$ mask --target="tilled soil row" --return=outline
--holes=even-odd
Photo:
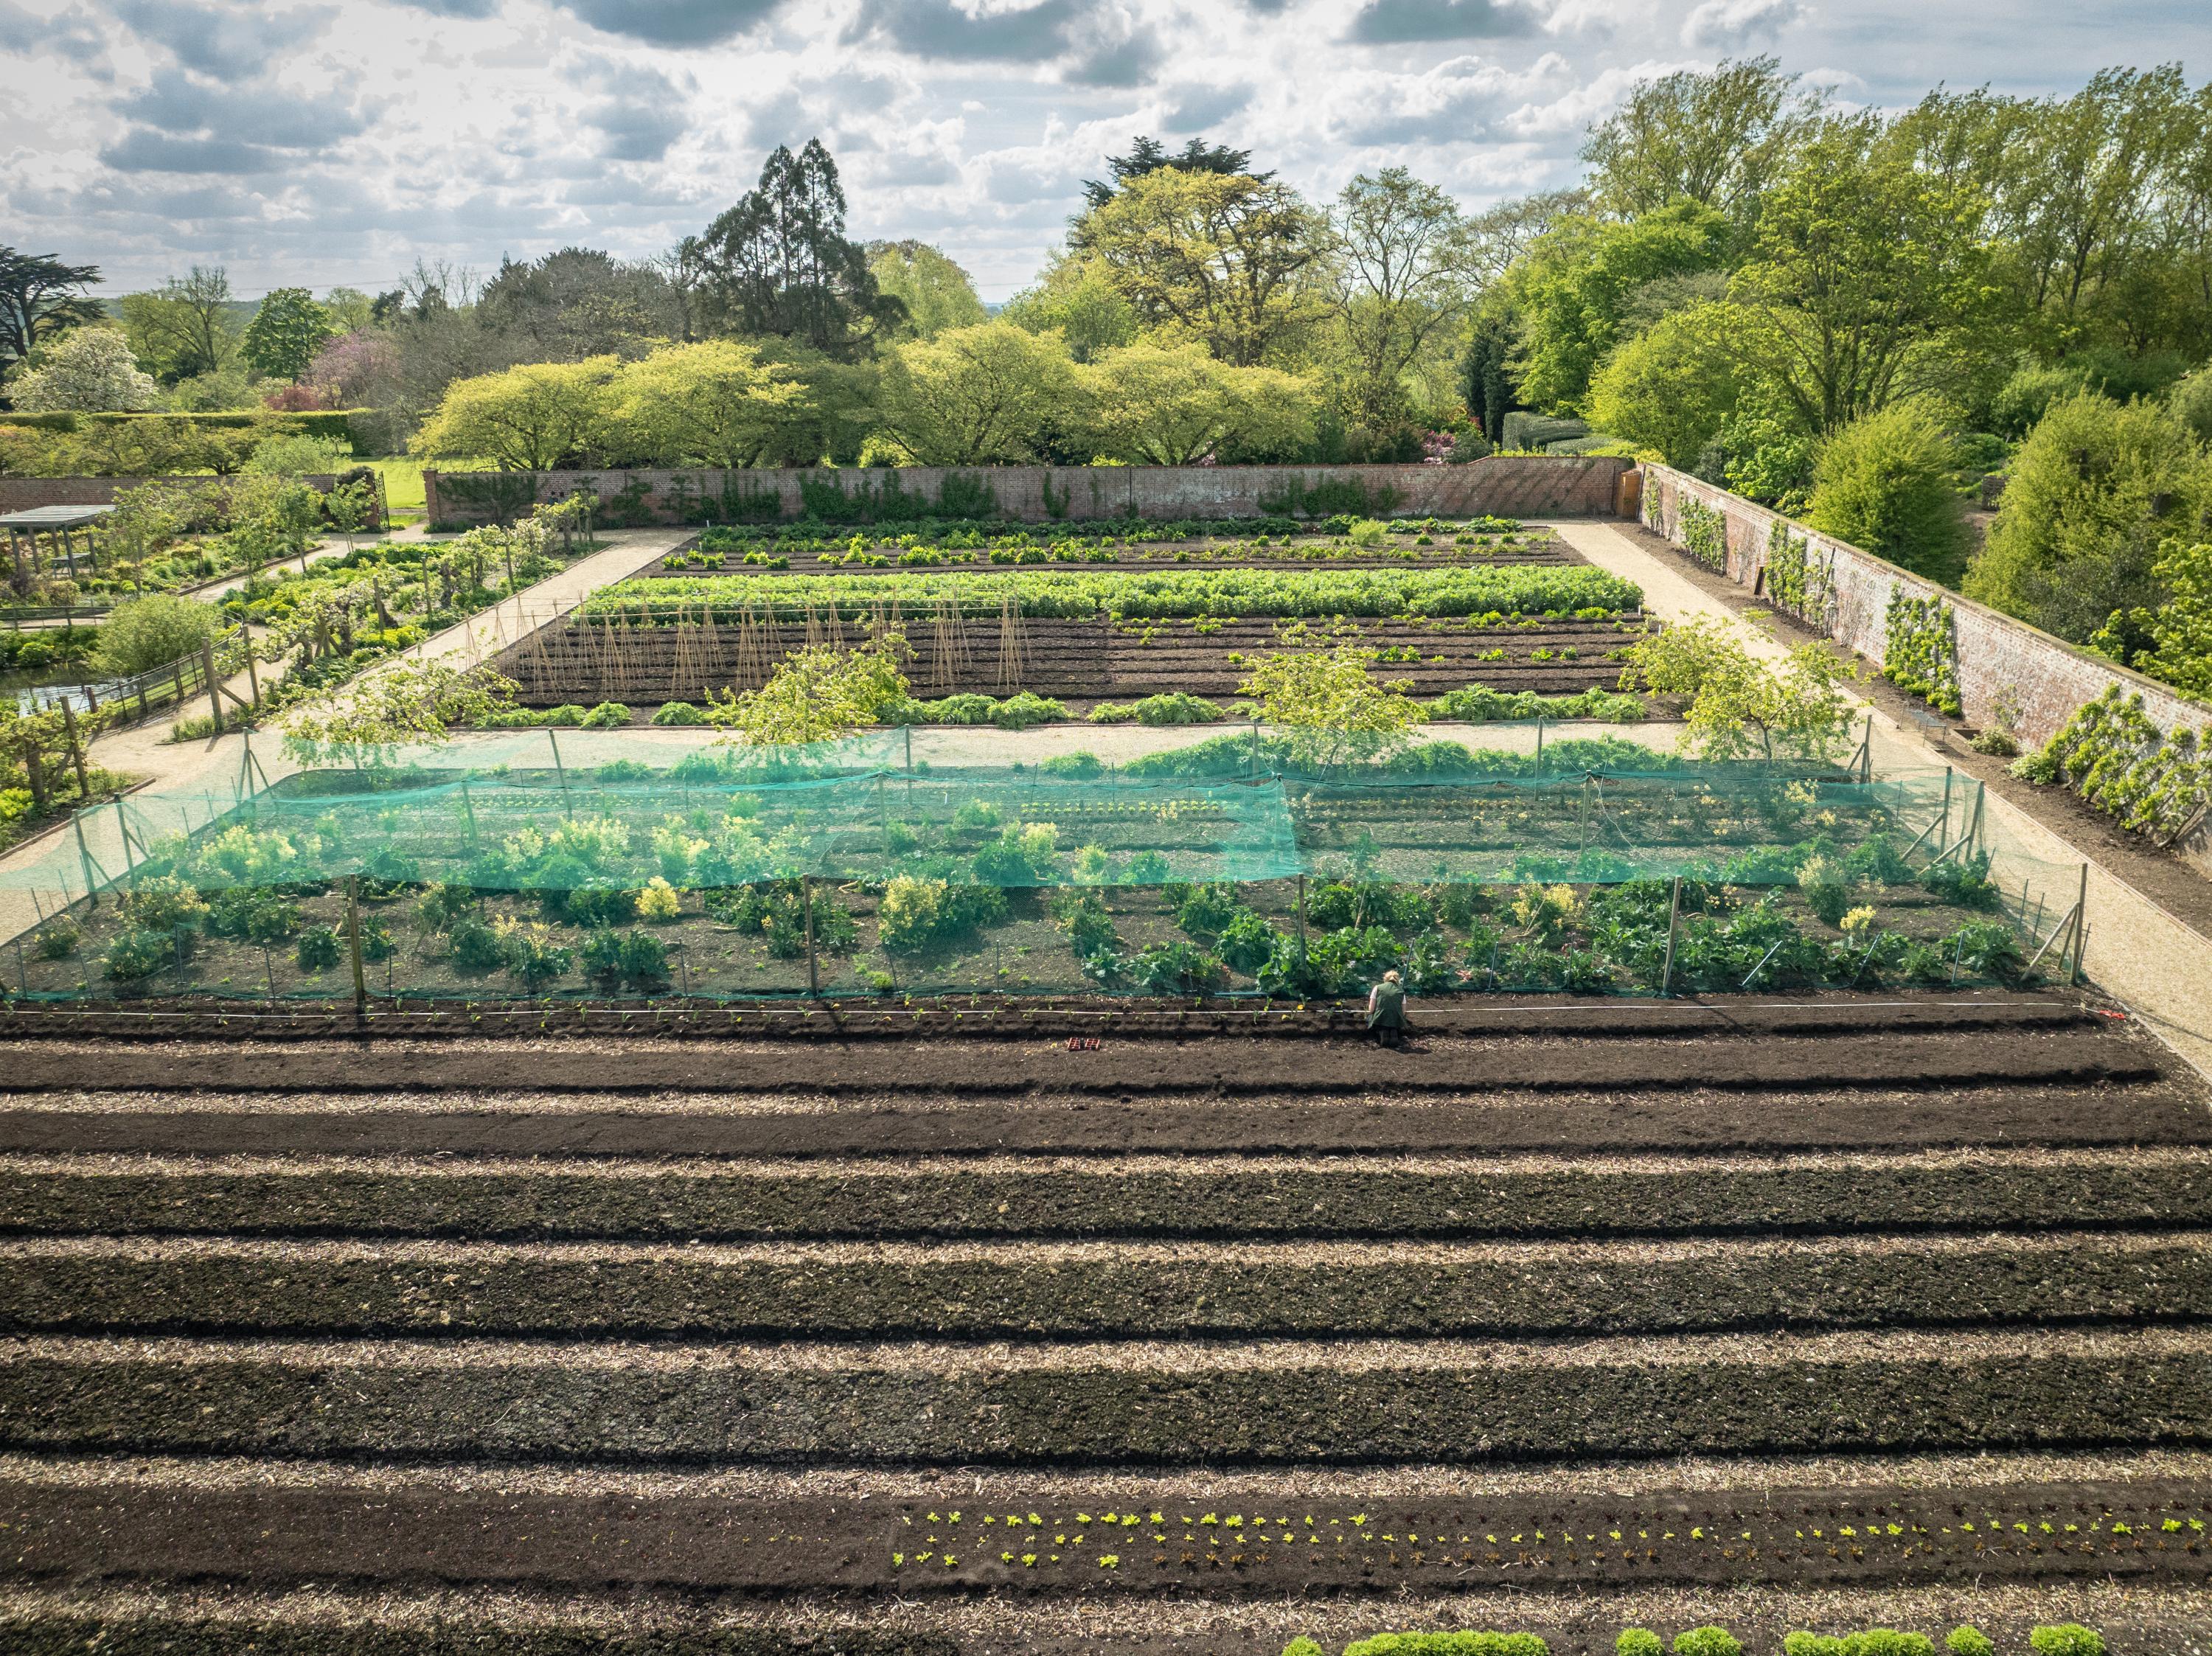
[[[638,1463],[875,1464],[915,1465],[1401,1464],[1723,1453],[2206,1443],[2212,1441],[2212,1368],[2200,1339],[2156,1334],[2100,1340],[2052,1334],[2026,1342],[1946,1336],[1939,1354],[1917,1336],[1833,1337],[1774,1348],[1735,1338],[1660,1349],[1647,1340],[1559,1350],[1473,1345],[1360,1368],[1340,1353],[1251,1364],[1210,1362],[1186,1348],[1132,1347],[1109,1362],[1075,1347],[1053,1362],[960,1362],[945,1348],[893,1348],[859,1362],[832,1364],[801,1348],[716,1348],[654,1359],[647,1347],[390,1348],[289,1346],[173,1349],[164,1343],[24,1342],[0,1350],[0,1443],[27,1451]]]
[[[333,1006],[266,1009],[243,1003],[216,1007],[149,996],[124,1006],[77,1008],[23,1004],[0,1009],[0,1040],[205,1040],[222,1043],[330,1038],[384,1042],[419,1039],[558,1038],[811,1041],[1028,1039],[1107,1034],[1130,1040],[1222,1036],[1275,1040],[1353,1036],[1364,1030],[1364,1006],[1305,1003],[1170,1003],[1141,998],[1054,997],[1048,1003],[994,997],[886,1008],[871,1004],[765,1002],[707,1006],[664,1000],[508,1009],[372,998],[365,1017]],[[1656,1038],[1673,1034],[1828,1034],[1911,1028],[1960,1032],[1990,1028],[2087,1027],[2124,1021],[2065,992],[2017,996],[1968,992],[1917,997],[1830,995],[1784,1004],[1740,997],[1654,999],[1517,996],[1424,1001],[1414,1010],[1424,1034],[1559,1034],[1577,1039]]]
[[[1309,1237],[1498,1238],[1985,1229],[2191,1229],[2212,1224],[2212,1171],[2200,1156],[2164,1157],[1868,1157],[1796,1165],[1515,1168],[1226,1161],[1188,1166],[927,1164],[899,1169],[826,1163],[732,1168],[713,1165],[471,1167],[287,1164],[79,1168],[65,1163],[8,1168],[0,1184],[0,1231],[45,1234],[668,1240]]]
[[[809,1045],[778,1049],[771,1072],[746,1066],[741,1050],[603,1052],[546,1046],[521,1064],[504,1052],[434,1049],[380,1052],[372,1065],[340,1046],[227,1051],[149,1051],[130,1046],[28,1047],[9,1056],[9,1090],[18,1093],[83,1090],[483,1090],[526,1085],[539,1090],[662,1091],[726,1087],[733,1077],[760,1077],[781,1089],[844,1095],[922,1089],[941,1093],[1212,1091],[1231,1096],[1295,1088],[1311,1094],[1721,1089],[1942,1088],[1996,1083],[2087,1084],[2156,1080],[2166,1066],[2150,1043],[2083,1028],[2017,1032],[2003,1041],[1973,1034],[1916,1031],[1778,1042],[1751,1040],[1487,1041],[1439,1035],[1417,1051],[1386,1052],[1343,1040],[1298,1046],[1234,1038],[1112,1045],[1080,1052],[1054,1042]]]
[[[1571,1335],[2189,1320],[2212,1316],[2212,1236],[2158,1237],[2130,1243],[2063,1234],[2031,1243],[1811,1242],[1656,1247],[1614,1243],[1455,1250],[1274,1248],[1264,1255],[1184,1250],[976,1251],[762,1251],[754,1254],[459,1247],[418,1249],[0,1247],[0,1332],[461,1337],[1044,1339]]]
[[[1103,1478],[1095,1501],[1039,1510],[982,1483],[950,1500],[736,1501],[680,1496],[553,1495],[307,1487],[148,1492],[0,1482],[0,1513],[16,1574],[82,1582],[167,1577],[281,1587],[304,1581],[546,1585],[580,1589],[668,1587],[743,1593],[935,1594],[984,1591],[1026,1596],[1263,1598],[1325,1593],[1407,1593],[1491,1586],[1559,1591],[1663,1584],[1884,1586],[1991,1580],[2201,1580],[2212,1574],[2212,1487],[2201,1483],[2028,1484],[1931,1491],[1875,1486],[1836,1489],[1688,1491],[1654,1498],[1496,1499],[1291,1507],[1229,1495],[1204,1507],[1121,1499]]]

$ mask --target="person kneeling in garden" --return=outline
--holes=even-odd
[[[1371,989],[1368,1004],[1368,1029],[1380,1045],[1395,1047],[1403,1046],[1408,1026],[1405,1013],[1405,992],[1398,971],[1392,969]]]

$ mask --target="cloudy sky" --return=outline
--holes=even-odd
[[[1580,133],[1639,77],[1762,50],[1852,103],[1906,104],[1937,81],[2029,94],[2071,89],[2096,65],[2183,60],[2197,80],[2212,70],[2212,30],[2200,0],[0,0],[0,242],[103,266],[113,291],[149,284],[195,262],[225,264],[242,294],[278,285],[390,287],[418,256],[482,268],[575,243],[637,256],[660,252],[752,185],[769,149],[821,136],[842,164],[856,235],[932,240],[966,265],[994,300],[1023,286],[1059,236],[1085,179],[1134,133],[1236,142],[1310,193],[1328,194],[1359,170],[1401,162],[1475,206],[1574,179]]]

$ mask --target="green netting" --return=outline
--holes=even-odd
[[[15,945],[15,992],[58,1000],[152,992],[283,998],[350,995],[357,933],[364,989],[392,995],[488,999],[675,992],[727,998],[816,992],[1352,992],[1392,965],[1418,988],[1657,989],[1674,879],[1686,881],[1677,988],[2010,981],[2051,942],[2056,966],[2072,872],[1991,854],[1978,793],[1941,770],[1869,778],[1780,765],[1694,765],[1636,742],[1573,740],[1510,749],[1438,743],[1363,767],[1257,730],[1109,766],[1085,753],[1019,763],[905,766],[905,731],[779,752],[705,746],[698,732],[522,732],[392,756],[377,766],[249,773],[228,788],[135,798],[88,814],[0,881],[32,895],[41,923]]]

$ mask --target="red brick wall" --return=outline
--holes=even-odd
[[[641,483],[647,490],[641,508],[653,522],[702,521],[697,511],[679,512],[670,498],[680,478],[689,498],[720,499],[726,476],[745,493],[777,494],[787,519],[802,515],[801,480],[836,482],[849,493],[895,478],[902,491],[935,498],[948,474],[986,482],[1004,515],[1024,521],[1127,516],[1164,519],[1260,515],[1263,498],[1279,495],[1289,484],[1349,480],[1395,491],[1394,515],[1549,517],[1615,515],[1618,483],[1629,462],[1605,457],[1495,457],[1469,464],[1283,467],[1151,467],[827,470],[561,471],[505,475],[509,481],[530,476],[537,500],[557,500],[586,487],[608,499]],[[492,508],[441,489],[441,473],[425,470],[428,515],[433,525],[484,522]],[[1048,509],[1047,489],[1059,512]]]
[[[2022,743],[2033,745],[2046,740],[2075,709],[2115,683],[2143,695],[2145,713],[2162,729],[2212,727],[2212,710],[2173,689],[1932,583],[1880,558],[1700,480],[1658,464],[1645,464],[1641,513],[1645,526],[1680,545],[1679,502],[1687,498],[1721,513],[1727,525],[1729,578],[1747,587],[1756,587],[1774,524],[1786,523],[1790,533],[1834,555],[1832,579],[1836,593],[1832,636],[1879,668],[1885,653],[1887,605],[1893,590],[1917,598],[1942,596],[1954,609],[1961,702],[1967,723],[1987,724],[1999,696],[2008,691],[2020,704]]]

